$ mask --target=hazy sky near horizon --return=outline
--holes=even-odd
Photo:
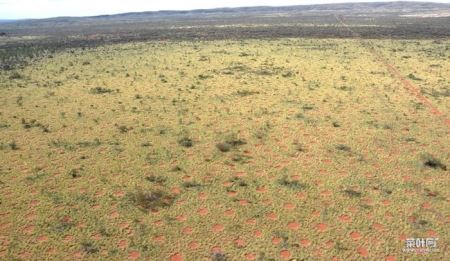
[[[167,10],[184,10],[223,7],[258,6],[266,5],[277,6],[290,5],[313,4],[353,2],[375,2],[376,0],[302,0],[183,0],[165,0],[159,1],[137,0],[0,0],[0,19],[46,18],[60,16],[87,16],[107,14],[114,14],[128,12]],[[433,2],[450,3],[450,0],[438,0]],[[380,0],[384,2],[389,0]]]

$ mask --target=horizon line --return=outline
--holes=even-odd
[[[360,1],[344,1],[343,2],[333,3],[302,4],[288,5],[260,5],[238,6],[233,7],[231,6],[226,6],[210,8],[179,9],[162,9],[158,10],[138,11],[125,12],[113,13],[109,13],[94,15],[85,15],[87,16],[79,15],[70,15],[54,16],[39,18],[31,18],[33,17],[25,18],[0,18],[0,22],[9,22],[29,20],[44,20],[48,19],[69,18],[93,18],[97,17],[122,15],[131,14],[148,13],[171,12],[183,12],[204,11],[211,10],[230,9],[253,8],[270,7],[274,8],[279,7],[284,7],[311,6],[337,5],[344,4],[359,4],[382,3],[431,3],[448,5],[450,8],[450,3],[437,1],[406,0],[392,1],[366,1],[368,2]]]

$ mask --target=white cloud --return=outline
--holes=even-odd
[[[206,8],[247,6],[270,5],[288,5],[309,4],[330,3],[347,2],[352,0],[165,0],[159,1],[137,0],[0,0],[0,19],[17,18],[40,18],[60,16],[85,16],[105,14],[111,14],[127,12],[163,10],[184,10]],[[445,2],[450,3],[450,0],[443,0],[439,2]],[[374,0],[358,0],[361,1],[369,2]]]

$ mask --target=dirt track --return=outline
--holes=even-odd
[[[376,51],[376,50],[370,42],[370,40],[364,40],[359,33],[356,32],[345,23],[342,18],[336,15],[335,16],[339,23],[343,26],[355,37],[360,40],[361,44],[367,48],[376,58],[379,62],[385,66],[389,71],[401,84],[408,92],[412,96],[414,96],[423,104],[430,110],[432,116],[436,116],[442,119],[444,124],[446,124],[450,130],[450,119],[442,112],[427,98],[421,93],[420,89],[416,86],[410,81],[392,64],[380,53]]]

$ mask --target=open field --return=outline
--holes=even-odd
[[[75,259],[210,260],[284,260],[290,259],[345,260],[448,260],[449,210],[449,136],[450,40],[383,40],[288,38],[199,41],[154,41],[108,45],[85,49],[75,48],[47,55],[20,68],[0,71],[0,259],[69,260]],[[403,253],[404,239],[413,237],[439,237],[439,252],[423,255]],[[419,90],[429,105],[412,93],[364,43],[368,43]],[[432,111],[431,104],[441,113]]]

